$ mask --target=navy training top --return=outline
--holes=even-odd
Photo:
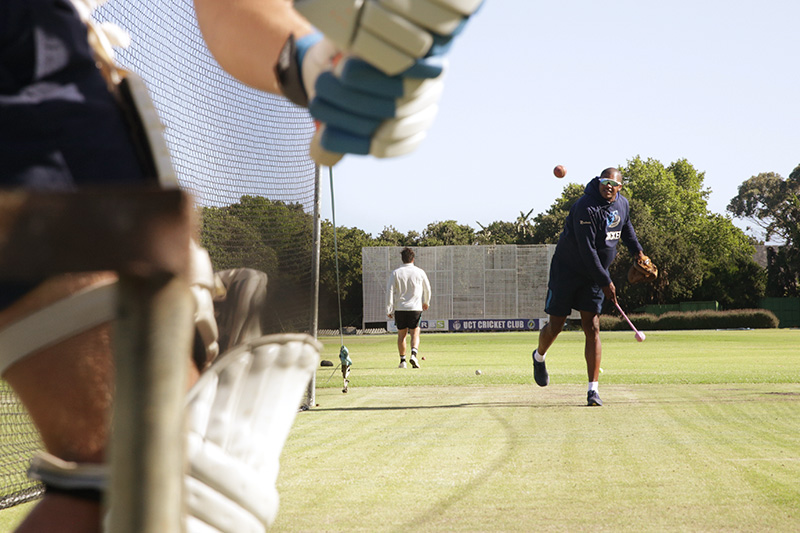
[[[621,239],[633,256],[642,250],[629,217],[629,202],[619,192],[614,202],[609,202],[599,193],[599,177],[596,177],[586,185],[583,196],[572,206],[559,239],[554,256],[559,262],[560,267],[570,270],[576,275],[588,277],[599,286],[608,286],[611,280],[608,270],[617,253],[617,244]]]

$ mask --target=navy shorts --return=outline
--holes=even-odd
[[[416,329],[419,325],[422,312],[420,311],[395,311],[394,313],[395,323],[398,329],[398,330],[409,329]]]
[[[96,66],[87,41],[87,31],[69,0],[1,0],[0,5],[0,188],[51,191],[71,191],[88,186],[141,184],[146,181],[123,116]],[[0,309],[5,308],[39,282],[0,283]]]
[[[551,262],[545,311],[549,315],[554,316],[565,317],[571,314],[572,309],[600,314],[604,299],[604,295],[600,286],[595,283],[592,279],[565,267],[554,257]]]

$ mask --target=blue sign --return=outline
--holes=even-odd
[[[453,319],[448,321],[448,330],[456,332],[461,331],[537,331],[545,323],[540,319]]]

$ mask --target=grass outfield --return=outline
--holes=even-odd
[[[800,330],[744,331],[650,332],[645,343],[636,343],[632,333],[603,333],[604,357],[600,391],[605,407],[585,408],[586,384],[582,333],[564,332],[547,356],[552,385],[542,389],[532,384],[530,353],[536,337],[533,333],[424,334],[420,354],[426,357],[421,369],[398,369],[394,336],[345,337],[354,364],[349,394],[342,394],[339,372],[326,383],[332,368],[319,368],[316,409],[299,414],[283,453],[278,488],[283,502],[273,531],[482,531],[799,531],[800,519]],[[338,362],[339,337],[326,338],[323,357]]]
[[[354,363],[349,394],[341,394],[341,374],[327,366],[317,370],[317,407],[298,415],[282,455],[278,487],[282,505],[272,532],[307,532],[692,531],[800,531],[800,330],[649,332],[645,343],[636,343],[631,332],[603,332],[604,356],[600,391],[605,407],[585,408],[586,383],[582,332],[564,332],[547,355],[552,385],[542,389],[532,384],[530,356],[536,333],[426,334],[422,339],[423,369],[397,369],[396,341],[393,335],[344,337]],[[0,533],[8,530],[27,510],[24,506],[0,512]],[[338,363],[339,337],[327,337],[322,358]]]

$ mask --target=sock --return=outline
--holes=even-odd
[[[546,354],[541,354],[539,353],[537,348],[537,350],[534,350],[534,354],[533,355],[534,359],[538,362],[542,362],[545,360]]]
[[[596,382],[589,382],[588,392],[589,391],[598,391],[598,388],[599,382],[595,381]]]
[[[412,348],[411,353],[412,356],[416,356],[417,354],[417,350],[416,348]]]
[[[405,355],[400,355],[400,359],[401,361],[405,361]]]

